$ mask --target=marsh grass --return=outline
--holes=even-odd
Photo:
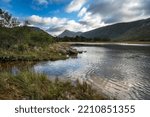
[[[57,79],[53,81],[49,80],[47,76],[42,74],[39,74],[27,71],[25,71],[20,73],[16,75],[10,74],[12,73],[6,72],[0,73],[0,99],[5,100],[13,99],[26,100],[59,100],[57,99],[64,100],[71,100],[71,99],[88,100],[105,99],[107,98],[101,95],[89,85],[85,82],[81,83],[77,80],[74,84],[70,81],[61,81]]]

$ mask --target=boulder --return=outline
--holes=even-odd
[[[78,51],[76,49],[70,48],[68,52],[69,55],[77,55],[78,53]]]

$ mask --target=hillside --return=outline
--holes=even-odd
[[[23,27],[16,27],[12,28],[0,27],[0,62],[3,61],[31,61],[48,60],[52,60],[65,59],[72,55],[76,55],[77,53],[77,51],[73,49],[69,46],[65,44],[55,43],[53,43],[54,41],[53,37],[44,31],[38,28],[34,27],[29,27],[25,26]]]
[[[36,46],[44,46],[49,44],[53,42],[53,37],[44,31],[38,28],[34,27],[29,27],[25,26],[23,27],[16,27],[12,28],[0,27],[0,48],[10,48],[16,45],[20,45],[33,46],[31,47]]]
[[[75,32],[67,30],[66,30],[57,37],[63,38],[66,37],[72,37],[81,36],[79,35],[83,32]]]
[[[118,23],[116,24],[103,27],[93,30],[86,32],[81,34],[81,36],[88,38],[108,38],[108,39],[120,41],[125,40],[133,40],[135,41],[144,40],[142,41],[146,40],[150,40],[150,18],[148,19],[146,19],[132,22],[122,23]]]

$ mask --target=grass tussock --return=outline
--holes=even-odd
[[[92,87],[86,83],[85,82],[81,84],[79,81],[75,81],[77,82],[73,84],[72,82],[68,81],[59,81],[61,80],[50,81],[45,75],[41,74],[34,73],[26,71],[27,72],[22,72],[16,75],[11,75],[13,74],[6,72],[4,73],[0,73],[0,99],[6,100],[7,99],[15,99],[23,100],[21,99],[40,100],[53,100],[64,99],[68,100],[73,99],[85,100],[106,99],[105,97],[100,95],[96,90],[92,89]]]

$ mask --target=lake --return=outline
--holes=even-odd
[[[92,84],[94,86],[101,92],[109,96],[110,98],[114,99],[143,99],[145,100],[150,99],[150,46],[149,44],[143,45],[145,44],[99,44],[95,45],[77,45],[72,47],[75,48],[80,51],[86,51],[78,55],[77,58],[70,58],[66,60],[50,61],[34,63],[29,65],[31,69],[39,73],[43,73],[49,76],[49,78],[71,79],[72,80],[80,79],[85,80]],[[19,68],[17,64],[14,64],[10,66],[13,73],[17,72]]]

